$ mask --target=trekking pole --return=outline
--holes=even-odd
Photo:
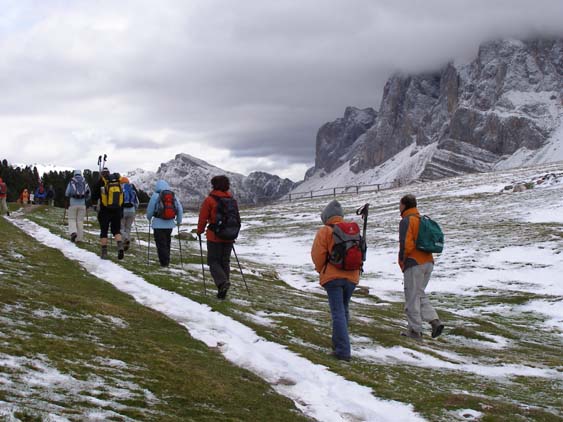
[[[202,245],[201,234],[198,234],[199,243],[200,249],[201,262],[202,270],[202,275],[204,288],[204,292],[205,296],[207,294],[206,289],[205,277],[204,266],[203,254]]]
[[[64,210],[63,218],[62,220],[62,224],[64,225],[66,217],[67,209],[67,207],[65,207]]]
[[[235,247],[233,242],[233,251],[235,255],[241,275],[247,291],[247,292],[250,297],[250,293],[244,276],[241,265],[236,252]]]
[[[147,264],[150,264],[150,237],[151,229],[151,225],[149,222],[148,239],[147,256]]]
[[[99,175],[101,175],[102,168],[101,164],[102,160],[102,156],[100,155],[99,155],[97,164],[98,164],[99,171]]]
[[[183,266],[183,262],[182,251],[180,235],[179,225],[177,225],[178,231],[178,239],[179,245],[180,259],[182,271],[184,269]]]
[[[137,241],[139,249],[141,247],[139,234],[138,229],[138,227],[136,223],[136,220],[134,220],[134,224],[136,232]]]
[[[363,259],[365,262],[367,251],[366,231],[367,229],[367,222],[369,211],[369,203],[367,203],[357,209],[356,213],[357,215],[361,215],[363,220],[363,236],[362,241],[363,245],[361,245]]]

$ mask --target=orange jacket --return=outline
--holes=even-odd
[[[424,264],[430,262],[434,262],[432,253],[421,251],[416,248],[416,243],[418,236],[420,221],[420,215],[416,207],[405,210],[402,214],[402,219],[399,226],[399,251],[398,262],[400,267],[403,272],[407,269],[414,266]]]
[[[205,198],[200,208],[199,218],[198,222],[197,233],[201,234],[206,230],[206,237],[208,241],[224,243],[233,243],[233,241],[218,238],[213,231],[208,228],[205,230],[208,224],[214,224],[216,220],[218,202],[211,195],[222,197],[232,197],[232,193],[218,190],[214,190],[210,192],[209,196]]]
[[[332,233],[333,230],[330,224],[335,224],[344,221],[342,217],[338,216],[333,216],[327,221],[326,225],[319,229],[314,240],[311,251],[311,257],[317,271],[320,275],[320,284],[323,285],[328,282],[335,279],[346,279],[358,285],[360,275],[360,270],[353,270],[349,271],[339,269],[327,262],[328,256],[334,245],[334,241]]]

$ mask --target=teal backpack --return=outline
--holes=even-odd
[[[438,223],[433,220],[425,215],[420,217],[420,222],[418,235],[416,243],[416,248],[424,252],[437,253],[441,253],[444,245],[444,235]]]

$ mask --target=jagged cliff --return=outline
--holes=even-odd
[[[450,63],[438,72],[418,75],[395,75],[386,82],[378,113],[373,112],[373,124],[362,131],[360,125],[353,131],[334,130],[327,132],[326,128],[341,127],[347,116],[325,125],[318,131],[315,167],[309,170],[305,182],[299,189],[341,184],[347,180],[331,181],[336,178],[346,178],[352,183],[367,181],[372,183],[399,180],[406,183],[416,179],[434,179],[463,173],[483,171],[548,161],[563,160],[563,134],[561,128],[563,117],[563,39],[526,41],[508,40],[488,42],[480,47],[476,58],[469,63],[462,64]],[[331,165],[326,162],[331,157],[347,157],[345,164],[334,159]],[[358,134],[355,140],[350,140],[350,133]]]

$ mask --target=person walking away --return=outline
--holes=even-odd
[[[34,196],[34,200],[36,204],[41,205],[45,204],[47,193],[42,183],[41,182],[37,188],[36,188]]]
[[[0,215],[4,215],[4,214],[8,216],[10,215],[7,205],[7,197],[8,189],[7,184],[2,180],[4,179],[0,178]]]
[[[122,186],[124,198],[123,205],[123,216],[121,222],[121,232],[123,240],[124,251],[128,250],[130,246],[131,233],[131,229],[134,222],[139,205],[139,201],[137,191],[134,185],[130,183],[128,177],[123,176],[119,179]]]
[[[349,322],[349,303],[356,286],[359,282],[361,263],[351,266],[356,269],[349,269],[332,259],[335,242],[334,230],[343,223],[350,225],[355,223],[345,222],[343,210],[340,203],[336,200],[332,200],[321,213],[321,220],[324,226],[319,229],[314,240],[311,251],[311,257],[316,270],[320,276],[320,283],[327,293],[332,321],[332,338],[333,354],[337,359],[349,361],[351,357],[351,351],[348,328]],[[362,260],[361,254],[358,260]],[[358,233],[359,237],[359,228],[357,228]]]
[[[55,196],[55,191],[52,184],[48,186],[46,198],[50,207],[52,207],[54,206]]]
[[[84,220],[86,212],[86,202],[91,198],[91,191],[89,186],[82,175],[81,170],[74,170],[73,177],[66,187],[65,195],[69,200],[69,205],[67,214],[68,218],[68,229],[71,242],[82,242],[84,237]]]
[[[104,168],[100,178],[94,188],[92,194],[92,201],[98,205],[94,206],[98,209],[98,219],[100,226],[101,259],[108,259],[107,244],[108,246],[108,233],[110,229],[116,241],[118,250],[118,259],[123,259],[124,255],[123,243],[120,230],[122,214],[123,194],[119,180],[120,177],[118,173],[111,174],[107,168]]]
[[[408,323],[407,331],[401,333],[401,335],[420,341],[422,340],[423,322],[429,322],[432,328],[431,337],[436,338],[441,334],[444,327],[439,318],[437,313],[431,304],[425,292],[430,279],[434,264],[433,254],[416,248],[416,243],[418,236],[420,224],[420,217],[415,196],[409,193],[401,198],[399,207],[402,218],[399,225],[399,247],[398,262],[403,274],[405,302],[405,311]]]
[[[181,203],[170,188],[169,184],[163,180],[158,180],[147,207],[146,216],[152,227],[159,260],[161,267],[168,267],[170,262],[171,237],[173,228],[181,224],[183,215],[183,209]]]
[[[200,238],[205,230],[207,242],[207,262],[211,275],[218,290],[217,298],[224,300],[230,287],[230,259],[234,241],[238,235],[241,223],[237,203],[230,191],[230,181],[226,175],[218,175],[211,179],[212,190],[202,203],[199,215],[197,233]]]

